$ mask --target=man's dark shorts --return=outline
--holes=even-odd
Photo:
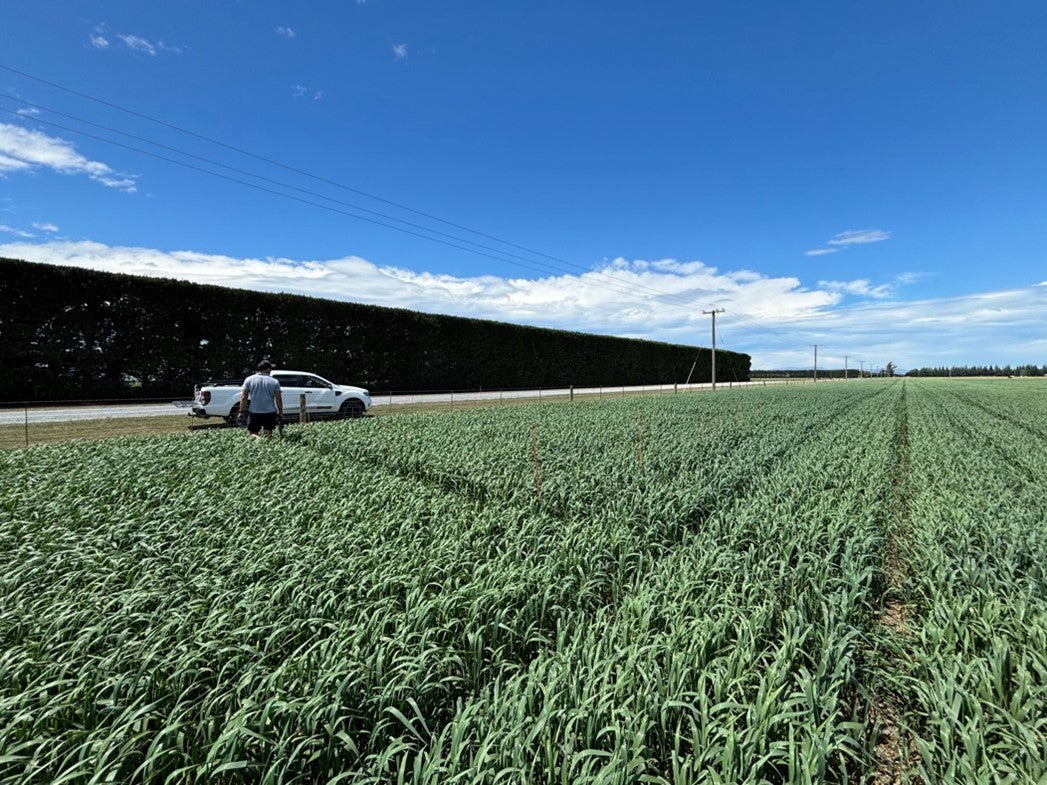
[[[276,424],[277,412],[261,413],[249,412],[248,419],[248,431],[252,434],[256,434],[263,429],[272,431]]]

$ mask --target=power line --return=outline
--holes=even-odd
[[[522,257],[409,222],[403,222],[410,226],[457,240],[452,242],[354,213],[330,205],[299,197],[146,150],[40,118],[33,118],[37,122],[60,129],[221,179],[304,204],[370,223],[471,253],[493,260],[546,274],[566,272],[549,265]],[[585,271],[601,278],[577,276],[577,280],[592,287],[620,294],[636,295],[638,290],[650,292],[645,296],[657,296],[679,307],[694,307],[692,302],[671,293],[660,292],[643,285],[622,281],[606,275],[603,271]],[[259,175],[204,158],[187,152],[87,121],[83,122],[166,149],[267,182],[381,216],[387,216]],[[0,111],[16,114],[13,110],[0,107]],[[471,243],[475,248],[458,244],[458,242]],[[81,119],[62,113],[56,113],[77,120]],[[402,219],[388,217],[396,222]]]
[[[482,249],[545,267],[548,271],[559,272],[557,268],[511,253],[383,213],[349,202],[341,200],[217,161],[174,147],[123,131],[16,97],[6,97],[38,109],[141,142],[199,161],[301,193],[360,211],[459,242],[470,244]],[[112,144],[118,143],[49,121],[35,118],[39,122]],[[153,154],[136,148],[120,145],[128,149],[148,155]],[[161,160],[177,163],[182,163],[170,159],[161,157]]]
[[[9,96],[13,100],[215,166],[320,199],[364,212],[420,230],[414,231],[245,181],[75,129],[37,118],[36,120],[62,129],[255,189],[435,242],[497,261],[515,265],[541,273],[568,273],[561,268],[376,211],[225,164],[176,148],[17,98]],[[89,94],[0,63],[0,69],[223,148],[251,158],[454,228],[580,271],[590,277],[578,276],[584,283],[618,293],[636,294],[640,290],[664,303],[692,307],[694,302],[681,296],[632,281],[620,281],[605,270],[597,271],[563,259],[480,231],[304,170]],[[750,330],[777,341],[786,339],[755,321],[735,312],[732,316]],[[599,276],[601,280],[593,281],[592,276]]]
[[[739,322],[741,327],[748,330],[762,334],[771,340],[789,344],[795,343],[794,340],[783,335],[776,333],[771,329],[764,326],[752,319],[735,312],[731,312],[726,318],[732,321]]]
[[[1,69],[38,82],[48,86],[162,126],[280,168],[307,177],[398,208],[507,245],[513,245],[498,238],[410,207],[346,185],[295,167],[179,126],[149,115],[22,71],[0,63]],[[523,250],[530,250],[519,246]]]
[[[1,69],[59,90],[139,118],[280,168],[348,191],[485,238],[567,266],[585,273],[592,273],[591,269],[558,257],[520,245],[376,195],[252,152],[146,114],[6,65],[0,64]],[[622,282],[631,291],[640,288],[662,297],[669,297],[689,306],[692,302],[676,295],[639,284]],[[127,134],[123,134],[200,160],[207,160],[186,152]],[[221,164],[216,164],[241,173],[246,172]],[[378,215],[398,221],[402,220],[377,213]],[[98,126],[88,121],[73,117],[79,121]],[[461,242],[473,242],[460,238],[453,238]],[[118,133],[124,133],[103,126],[99,126]],[[355,209],[367,210],[355,205],[350,205]],[[259,175],[249,174],[260,179],[266,179]],[[424,228],[424,230],[436,233],[434,229]],[[81,133],[72,129],[65,129],[75,133]],[[23,103],[30,103],[16,98]],[[606,271],[599,272],[606,276]]]
[[[301,193],[354,209],[462,243],[466,243],[501,256],[481,253],[454,243],[442,243],[453,247],[473,252],[485,257],[544,273],[564,274],[570,272],[561,268],[457,236],[302,188],[133,134],[19,98],[7,96],[11,100],[114,133],[199,161]],[[603,271],[596,271],[562,260],[557,260],[586,274],[603,276],[604,282],[585,280],[589,285],[623,294],[635,294],[638,289],[665,300],[672,301],[689,308],[694,304],[685,298],[640,284],[618,280]],[[38,122],[198,171],[251,187],[257,186],[173,159],[47,120],[34,118]],[[439,240],[378,221],[371,220],[375,224],[439,242]],[[295,199],[305,204],[331,209],[308,200]],[[362,220],[370,220],[352,213],[333,211]],[[557,258],[535,251],[527,251],[532,254],[556,260]],[[266,188],[258,189],[289,198],[294,198]],[[498,242],[515,247],[522,247],[493,238]],[[9,113],[18,114],[7,109]]]
[[[177,165],[221,179],[322,209],[371,223],[479,255],[497,261],[523,266],[541,272],[545,271],[479,250],[463,246],[389,224],[324,204],[281,192],[270,188],[216,172],[182,161],[128,145],[76,129],[36,118],[36,121],[109,144]],[[0,108],[0,111],[16,114],[9,109]]]
[[[167,122],[160,119],[22,71],[0,63],[1,69],[38,82],[68,93],[148,121],[263,162],[409,212],[523,251],[549,259],[588,272],[588,268],[514,243],[388,199],[367,192],[258,154],[213,138]]]
[[[482,244],[318,193],[217,161],[171,146],[19,98],[6,96],[18,102],[199,161],[336,204],[358,210],[454,241],[450,242],[352,213],[251,183],[178,160],[65,125],[40,118],[33,118],[37,122],[141,154],[265,192],[324,209],[472,253],[497,261],[515,265],[541,273],[565,274],[569,272],[555,266]],[[693,307],[693,303],[685,298],[630,281],[621,281],[603,271],[595,271],[571,264],[592,277],[579,279],[588,285],[621,294],[636,294],[637,290],[684,307]],[[469,248],[457,243],[466,243],[476,248]],[[10,109],[0,108],[9,113],[18,115]],[[593,280],[592,276],[600,276],[600,280]]]

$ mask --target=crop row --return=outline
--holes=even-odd
[[[902,542],[907,570],[905,592],[912,614],[905,629],[891,638],[898,668],[889,679],[905,700],[907,723],[912,742],[908,752],[913,773],[924,783],[1043,782],[1047,774],[1047,460],[1040,438],[1033,433],[1047,414],[1047,403],[1038,385],[937,384],[922,382],[911,385],[907,436],[912,460],[906,488],[908,537]]]
[[[1041,770],[1034,743],[1042,737],[1044,535],[1042,454],[1021,445],[1022,424],[1043,422],[1010,399],[986,397],[984,389],[904,382],[786,388],[392,417],[296,428],[294,439],[254,445],[236,431],[36,449],[0,454],[0,782],[861,782],[871,777],[877,759],[877,691],[897,691],[913,743],[907,765],[929,782],[1011,771],[1016,782]],[[966,722],[983,734],[983,756],[947,769]],[[898,593],[908,602],[907,631],[888,634],[881,622],[886,602]],[[1009,720],[981,696],[991,684],[1008,686]],[[963,719],[951,726],[939,714],[959,689]],[[1007,414],[992,432],[994,407]]]

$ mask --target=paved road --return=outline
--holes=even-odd
[[[177,408],[172,404],[137,404],[122,403],[98,406],[53,407],[21,409],[0,409],[0,425],[13,425],[24,424],[28,420],[29,424],[52,422],[92,420],[114,418],[171,416],[187,417],[187,409]]]
[[[139,404],[123,402],[100,406],[48,407],[21,409],[0,409],[0,426],[24,424],[28,420],[29,424],[37,423],[137,417],[184,417],[188,422],[208,422],[188,417],[188,409],[173,402],[164,404]],[[560,389],[402,394],[376,394],[372,401],[377,405],[453,404],[459,402],[522,399],[562,398],[571,395],[570,387]],[[578,388],[574,389],[574,396],[618,396],[634,394],[653,394],[663,392],[709,390],[710,384],[674,385],[661,385]],[[761,386],[782,382],[769,380],[752,382],[719,383],[717,387],[724,390],[747,386]]]

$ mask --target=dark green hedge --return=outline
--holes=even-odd
[[[190,397],[194,383],[208,378],[241,376],[265,355],[279,367],[309,370],[336,381],[384,391],[599,386],[684,382],[697,354],[699,360],[692,382],[710,379],[710,351],[687,346],[537,328],[284,294],[271,294],[170,280],[108,273],[0,258],[0,401],[131,397]],[[749,372],[750,355],[719,351],[717,357],[718,380],[746,380]]]

